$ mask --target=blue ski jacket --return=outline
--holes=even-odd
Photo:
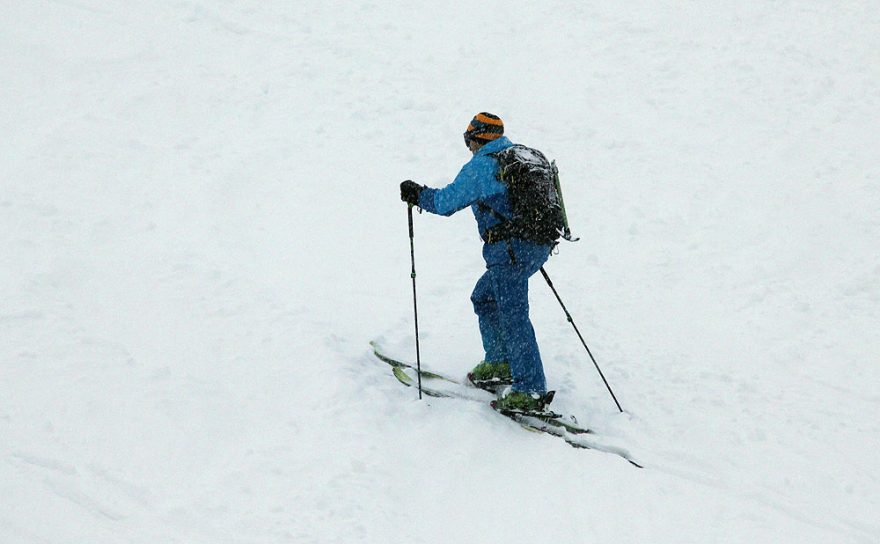
[[[481,238],[485,239],[486,230],[502,222],[495,212],[506,218],[511,218],[512,212],[507,193],[507,188],[497,177],[499,162],[491,155],[514,145],[507,137],[501,137],[481,147],[463,167],[453,181],[442,189],[426,188],[421,191],[419,205],[423,210],[440,215],[449,216],[469,206],[474,214]],[[552,247],[548,245],[541,245],[521,239],[513,239],[483,245],[483,256],[488,266],[499,264],[510,264],[512,260],[526,262],[547,258]]]

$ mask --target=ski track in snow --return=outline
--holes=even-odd
[[[0,24],[0,127],[5,135],[0,172],[0,497],[0,543],[471,542],[538,539],[553,542],[724,542],[871,543],[880,541],[880,444],[877,325],[880,320],[880,137],[880,9],[875,2],[738,4],[499,3],[163,2],[142,4],[109,0],[10,3]],[[408,231],[397,185],[404,178],[442,187],[468,158],[459,135],[475,111],[498,112],[514,141],[539,148],[559,164],[570,221],[581,242],[562,245],[547,269],[625,410],[620,415],[540,275],[531,284],[531,311],[557,411],[574,414],[604,444],[625,449],[647,468],[639,471],[609,453],[572,449],[556,438],[523,431],[478,402],[414,398],[369,351],[373,339],[400,358],[414,358]],[[450,218],[416,215],[415,244],[423,365],[461,377],[482,354],[468,296],[483,267],[473,221],[466,210]]]

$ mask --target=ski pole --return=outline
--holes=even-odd
[[[618,408],[621,413],[623,413],[621,406],[606,379],[585,341],[574,321],[571,315],[565,306],[554,286],[548,274],[542,266],[540,271],[560,304],[566,316],[567,320],[571,323],[581,342],[585,348],[589,356]]]
[[[413,292],[413,303],[414,311],[415,333],[416,356],[418,380],[419,399],[422,400],[422,388],[421,381],[420,358],[419,333],[416,286],[416,274],[414,252],[414,234],[412,204],[408,204],[408,219],[412,269],[411,273]]]

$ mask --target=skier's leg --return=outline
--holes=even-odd
[[[494,363],[508,361],[507,354],[501,332],[501,326],[498,308],[495,298],[493,285],[488,270],[478,281],[471,296],[471,300],[479,322],[479,328],[485,353],[485,361]]]
[[[513,380],[513,391],[546,393],[546,381],[534,330],[529,317],[528,286],[529,276],[535,272],[530,267],[522,264],[512,265],[504,265],[490,266],[489,271],[498,312],[502,337],[507,348],[507,353]]]

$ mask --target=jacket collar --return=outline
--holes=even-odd
[[[511,141],[505,136],[499,138],[486,144],[478,150],[475,156],[488,155],[488,154],[497,152],[513,145]]]

